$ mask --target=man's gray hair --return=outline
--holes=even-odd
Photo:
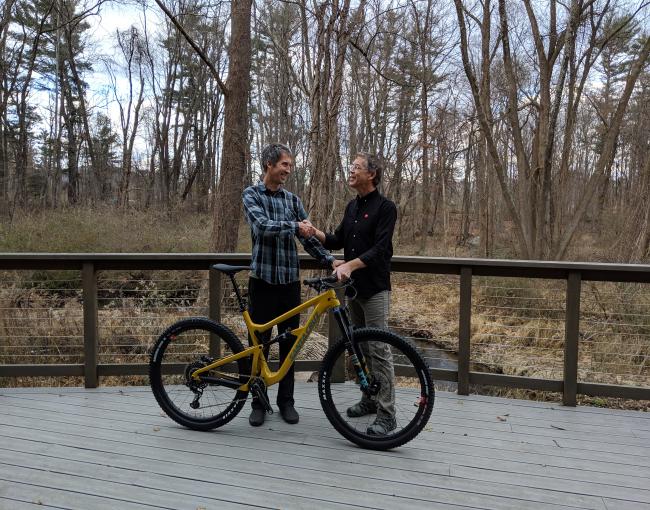
[[[375,187],[377,187],[381,181],[384,167],[383,161],[378,157],[376,155],[365,152],[358,152],[355,156],[365,159],[367,166],[367,170],[375,174],[372,182]]]
[[[265,173],[267,168],[267,164],[275,165],[281,158],[284,153],[292,158],[293,155],[289,147],[283,144],[279,143],[272,143],[265,146],[262,150],[260,160],[262,168],[262,172]]]

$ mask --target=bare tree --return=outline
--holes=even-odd
[[[212,238],[212,248],[218,252],[228,252],[236,249],[241,215],[241,201],[248,154],[248,103],[250,91],[251,53],[251,20],[252,0],[242,0],[231,3],[231,32],[228,53],[229,60],[228,77],[225,85],[224,122],[220,174],[219,183],[216,192]]]

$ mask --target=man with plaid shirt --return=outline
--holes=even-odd
[[[293,164],[292,153],[287,146],[275,143],[267,146],[262,150],[261,161],[263,173],[261,182],[245,189],[243,195],[245,217],[251,228],[252,244],[251,275],[249,281],[249,311],[252,321],[259,324],[267,322],[299,305],[301,301],[298,255],[294,238],[298,237],[307,252],[325,266],[333,268],[335,258],[325,250],[315,235],[315,229],[307,220],[307,215],[299,198],[295,195],[282,188],[291,172]],[[279,384],[277,402],[282,417],[287,423],[298,424],[299,416],[294,407],[294,369],[293,366]],[[249,422],[253,426],[263,425],[265,418],[265,411],[261,403],[254,398]],[[278,333],[299,327],[300,316],[296,315],[278,325]],[[293,342],[289,339],[279,342],[280,364],[287,358]],[[267,331],[261,341],[269,340],[271,332]],[[264,352],[268,356],[268,346]]]

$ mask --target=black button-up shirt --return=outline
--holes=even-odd
[[[365,263],[367,267],[354,271],[352,277],[359,297],[368,298],[383,290],[391,290],[390,277],[390,262],[393,252],[392,237],[397,216],[397,210],[394,203],[375,190],[364,197],[358,197],[348,203],[342,221],[333,234],[326,234],[324,247],[331,250],[344,249],[344,259],[348,261],[358,258]]]

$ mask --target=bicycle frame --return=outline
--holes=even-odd
[[[339,308],[341,304],[334,290],[330,289],[308,300],[265,324],[257,324],[252,322],[248,310],[242,310],[242,314],[253,345],[238,353],[220,359],[193,372],[190,376],[196,380],[200,380],[202,374],[246,357],[252,357],[251,370],[251,379],[255,377],[261,377],[267,386],[278,383],[286,375],[313,329],[321,315],[331,309],[335,309],[335,316],[345,336],[350,336],[346,321],[342,317]],[[298,328],[291,330],[291,335],[296,336],[293,345],[287,357],[277,371],[271,371],[263,352],[264,345],[260,342],[259,335],[288,319],[313,306],[312,311],[306,322]],[[250,378],[246,384],[233,386],[240,390],[249,391]]]

